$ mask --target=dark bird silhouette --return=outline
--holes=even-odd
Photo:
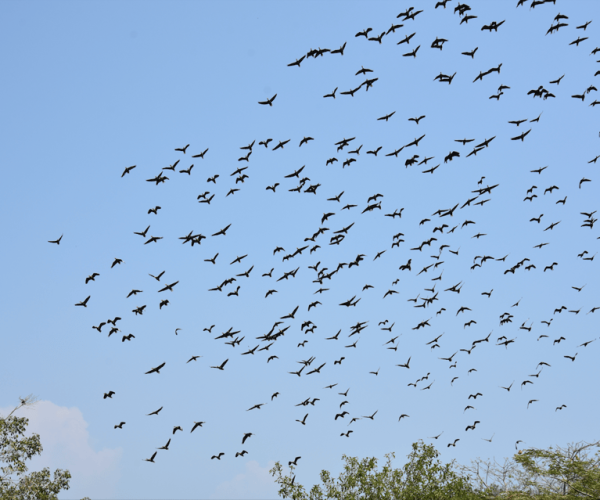
[[[154,368],[153,368],[147,372],[145,372],[145,374],[158,373],[160,373],[160,370],[164,367],[166,363],[164,361],[162,364]]]
[[[413,118],[409,118],[408,121],[413,121],[418,125],[420,121],[421,120],[427,117],[425,115],[421,115],[421,116]]]
[[[406,35],[404,39],[397,43],[397,45],[403,44],[404,43],[410,44],[410,40],[417,34],[415,33],[410,34],[412,35]]]
[[[338,87],[336,87],[333,92],[330,93],[323,96],[324,98],[331,97],[335,99],[336,97],[335,95],[338,89]]]
[[[475,430],[476,425],[480,423],[480,421],[476,421],[471,425],[470,425],[465,428],[465,432],[466,431],[470,430],[468,429]]]
[[[568,44],[570,45],[574,45],[579,46],[580,43],[588,39],[588,37],[578,37],[578,38],[570,43]]]
[[[529,131],[523,133],[518,136],[510,138],[512,139],[510,140],[519,140],[524,141],[524,139],[531,131],[531,129],[527,130]]]
[[[377,119],[377,121],[385,120],[386,122],[395,114],[395,110],[394,112],[388,114]]]
[[[158,291],[159,293],[165,291],[169,290],[169,291],[173,292],[173,287],[179,283],[179,281],[176,281],[176,282],[169,284],[164,287]]]
[[[346,42],[338,49],[333,50],[329,53],[334,54],[340,53],[343,57],[344,50],[346,46]]]
[[[75,306],[80,306],[87,307],[87,304],[91,296],[88,296],[87,298],[80,302],[75,304]]]
[[[86,284],[90,283],[88,282],[91,281],[95,281],[95,279],[98,275],[99,277],[99,273],[93,273],[93,274],[87,277],[85,281]]]
[[[209,148],[206,148],[204,151],[196,155],[193,155],[192,158],[200,158],[204,159],[205,154],[208,152]]]
[[[401,364],[395,365],[399,367],[403,367],[409,369],[410,369],[409,363],[410,364],[411,357],[410,356],[405,364]]]
[[[354,36],[356,37],[363,36],[367,39],[368,39],[368,35],[371,30],[372,32],[372,28],[368,28],[364,30],[360,32],[359,32]]]
[[[300,67],[301,62],[305,59],[306,56],[302,56],[300,59],[296,59],[296,61],[287,65],[289,67],[296,66]]]
[[[388,35],[391,33],[395,33],[396,29],[398,29],[404,26],[403,24],[394,25],[393,22],[391,26],[385,34]]]
[[[267,105],[272,106],[273,101],[274,101],[277,96],[277,94],[274,95],[274,96],[264,101],[259,101],[258,103],[262,105]]]
[[[504,25],[505,20],[502,21],[498,23],[494,21],[492,22],[488,25],[484,25],[481,29],[481,31],[488,30],[489,32],[494,31],[498,32],[497,31],[499,26],[500,27],[503,23]]]
[[[368,40],[371,41],[375,41],[379,42],[380,45],[382,41],[382,37],[385,36],[386,32],[384,30],[379,36],[375,37],[368,37]]]
[[[478,49],[478,47],[477,47],[471,51],[467,52],[463,52],[460,54],[464,55],[469,56],[473,58],[475,54]]]
[[[303,425],[307,424],[306,423],[306,418],[308,417],[308,413],[307,413],[302,420],[297,420],[296,418],[296,422],[298,422],[302,424]]]
[[[135,167],[136,169],[136,165],[135,165],[125,168],[121,176],[122,177],[123,177],[127,174],[129,174]]]
[[[288,143],[289,143],[291,139],[290,139],[283,141],[279,141],[279,142],[272,150],[274,151],[278,149],[284,149],[284,146]]]
[[[225,235],[226,235],[227,230],[231,227],[231,223],[224,228],[217,232],[213,234],[212,235],[212,236]]]
[[[404,54],[403,53],[403,57],[412,57],[416,58],[418,50],[419,50],[420,46],[419,44],[413,51],[412,51],[408,53]]]
[[[228,361],[228,359],[226,359],[221,365],[217,366],[212,366],[209,368],[213,368],[218,369],[222,371],[224,370],[224,368]]]

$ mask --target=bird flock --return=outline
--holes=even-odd
[[[248,412],[262,412],[266,421],[280,419],[277,408],[284,391],[278,387],[285,376],[298,382],[296,388],[317,377],[320,390],[309,395],[287,394],[296,417],[288,423],[297,430],[319,425],[315,411],[325,403],[332,410],[318,416],[337,425],[335,439],[355,437],[369,421],[379,425],[403,425],[415,414],[399,401],[395,410],[363,407],[337,371],[349,364],[358,368],[363,343],[377,350],[377,363],[363,373],[367,384],[377,384],[386,372],[403,391],[456,391],[467,378],[476,386],[460,403],[463,415],[477,414],[460,430],[439,428],[430,439],[447,438],[444,447],[455,447],[479,432],[487,419],[474,405],[482,399],[525,394],[522,409],[544,404],[549,415],[569,410],[557,394],[556,402],[544,401],[535,392],[550,370],[575,370],[580,363],[592,363],[597,332],[578,331],[577,320],[600,311],[600,301],[592,290],[597,279],[597,210],[578,208],[577,195],[596,188],[595,169],[600,155],[581,161],[577,156],[568,182],[557,185],[552,173],[559,165],[531,165],[528,184],[495,182],[493,170],[473,178],[460,173],[460,162],[486,161],[486,155],[528,143],[553,112],[551,103],[560,100],[594,109],[598,102],[593,80],[600,47],[595,46],[592,20],[571,20],[568,14],[554,13],[556,0],[518,0],[516,15],[534,11],[552,19],[547,31],[533,35],[542,38],[568,34],[566,45],[590,58],[589,83],[569,82],[568,72],[533,88],[518,89],[499,80],[510,61],[492,62],[479,47],[481,39],[512,29],[510,19],[481,19],[474,4],[445,0],[407,8],[394,19],[377,22],[392,26],[384,30],[368,27],[348,36],[336,49],[312,49],[276,71],[301,71],[320,58],[347,57],[361,44],[398,45],[400,63],[420,60],[425,50],[456,53],[474,65],[470,74],[419,69],[447,88],[494,83],[489,100],[499,105],[519,91],[541,105],[537,116],[515,118],[497,126],[497,133],[490,137],[456,137],[453,129],[446,130],[447,144],[428,142],[427,122],[435,119],[430,113],[407,117],[399,108],[371,118],[372,127],[389,126],[401,120],[418,132],[398,145],[364,144],[359,135],[340,138],[327,146],[329,155],[301,166],[293,156],[323,140],[315,134],[298,137],[257,137],[240,146],[236,167],[204,167],[215,150],[208,144],[175,145],[171,165],[158,167],[130,165],[120,172],[120,182],[130,182],[131,189],[159,189],[167,183],[195,182],[200,194],[188,201],[201,211],[204,228],[176,236],[182,247],[197,250],[201,266],[217,270],[223,279],[197,285],[215,302],[231,308],[228,317],[212,317],[205,311],[206,322],[194,333],[173,323],[173,343],[183,335],[200,335],[205,341],[203,351],[182,359],[180,364],[204,370],[205,381],[248,363],[265,365],[271,373],[260,401],[238,409],[235,447],[202,451],[207,459],[219,461],[252,455],[262,437],[243,423]],[[74,305],[84,310],[102,341],[135,344],[143,334],[135,326],[138,315],[161,314],[179,300],[186,275],[172,276],[167,258],[162,269],[148,269],[122,298],[122,307],[101,319],[95,308],[95,285],[128,264],[116,256],[112,262],[91,263],[93,272],[81,278],[81,293]],[[227,240],[244,226],[228,206],[247,189],[265,199],[276,212],[283,198],[298,197],[298,207],[317,203],[326,210],[308,222],[314,229],[262,251],[259,270],[256,242],[232,249]],[[342,181],[349,170],[361,168],[367,158],[376,165],[404,166],[434,183],[441,172],[458,164],[456,189],[451,190],[452,203],[433,210],[403,205],[391,183],[361,199]],[[520,275],[539,281],[567,266],[580,266],[589,277],[589,283],[574,283],[546,307],[544,316],[531,317],[527,310],[534,298],[512,287],[510,280]],[[130,419],[154,418],[165,439],[147,450],[144,460],[156,464],[179,434],[215,432],[219,421],[162,422],[163,405],[148,414],[132,409],[128,416],[115,412],[111,427],[126,433]],[[524,254],[507,235],[501,251],[485,244],[496,228],[481,215],[503,201],[502,192],[517,196],[519,222],[534,242]],[[377,93],[381,78],[366,60],[354,74],[340,76],[340,85],[314,98],[342,107],[362,93]],[[532,362],[492,387],[477,386],[477,373],[491,357],[521,349],[530,351]],[[419,23],[426,23],[428,14],[443,12],[450,22],[470,30],[471,47],[455,47],[448,38],[419,38]],[[163,245],[168,237],[157,228],[167,228],[168,207],[152,204],[144,215],[148,220],[125,236],[145,245]],[[271,182],[258,187],[252,181],[256,163],[272,154],[286,154],[285,166],[269,173]],[[566,236],[561,231],[575,213],[578,221],[571,231],[582,250],[572,255],[553,251]],[[251,299],[253,308],[259,308],[263,330],[244,326],[244,317],[235,313],[238,302]],[[266,97],[258,96],[254,105],[267,114],[292,97],[280,90]],[[162,377],[172,366],[157,353],[148,359],[144,377]],[[376,252],[363,250],[372,226],[386,243]],[[559,354],[551,363],[535,356],[536,344]],[[98,397],[99,405],[120,397],[119,389],[109,387]],[[324,169],[334,170],[339,182],[317,181]],[[491,278],[485,289],[471,277],[485,271]],[[211,215],[217,212],[231,221],[222,226],[213,225]],[[496,289],[511,290],[514,300],[496,299]],[[63,248],[72,236],[66,234],[48,242]],[[408,310],[420,313],[420,320],[407,325]],[[329,328],[318,324],[321,310],[327,311]],[[217,358],[217,347],[227,346],[231,354]],[[478,315],[478,310],[496,310],[494,317]],[[359,268],[374,279],[360,282]],[[270,302],[285,296],[285,308]],[[495,433],[476,437],[491,443]],[[569,317],[569,327],[552,325]],[[385,306],[388,315],[372,317]],[[361,320],[349,322],[350,313],[359,315]],[[306,218],[300,209],[290,217]],[[297,467],[301,455],[288,462]],[[412,353],[413,341],[423,347]],[[580,89],[572,94],[564,87]],[[292,285],[301,280],[305,288]]]

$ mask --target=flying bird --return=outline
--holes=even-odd
[[[87,304],[91,296],[88,296],[87,298],[80,302],[75,304],[75,306],[80,306],[87,307]]]
[[[221,365],[217,366],[212,366],[209,368],[214,368],[223,371],[225,366],[229,359],[226,359]]]
[[[274,95],[274,96],[264,101],[259,101],[258,103],[262,105],[268,105],[272,107],[272,104],[275,99],[277,96],[277,94]],[[298,65],[299,67],[299,64]]]
[[[153,368],[147,372],[145,372],[145,374],[158,373],[160,373],[160,370],[165,366],[166,362],[163,362],[162,364],[154,368]]]

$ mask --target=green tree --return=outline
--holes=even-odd
[[[502,463],[476,459],[471,465],[460,468],[463,473],[469,476],[474,484],[489,498],[505,498],[514,500],[534,498],[541,500],[547,500],[563,498],[587,498],[600,499],[600,442],[594,443],[576,443],[563,447],[544,449],[531,448],[519,451],[513,458],[507,459]],[[592,457],[589,453],[596,449],[596,454]]]
[[[393,453],[386,455],[386,462],[382,469],[378,470],[376,457],[360,459],[343,455],[344,470],[336,480],[329,471],[323,470],[320,475],[321,485],[315,485],[307,492],[305,487],[295,482],[294,467],[290,465],[290,473],[285,475],[281,464],[276,462],[271,472],[280,488],[279,493],[280,497],[296,500],[320,500],[324,499],[353,500],[417,500],[472,499],[480,497],[473,489],[468,477],[455,473],[454,463],[444,464],[438,459],[439,453],[434,447],[420,441],[412,444],[412,450],[408,457],[408,462],[401,468],[392,468]]]
[[[52,480],[49,468],[27,474],[26,462],[43,451],[39,435],[35,434],[26,438],[25,433],[29,420],[24,417],[16,417],[12,415],[20,408],[32,406],[36,401],[31,395],[21,400],[20,404],[6,417],[0,416],[0,499],[5,500],[55,500],[60,490],[69,490],[69,482],[71,475],[68,470],[57,469]]]
[[[515,461],[524,469],[525,486],[535,489],[542,497],[553,498],[559,497],[568,498],[587,498],[600,499],[600,442],[595,443],[580,443],[572,444],[565,448],[533,449],[524,450],[519,454],[515,455]],[[589,451],[596,448],[596,455],[590,458]]]

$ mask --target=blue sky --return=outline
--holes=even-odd
[[[588,259],[598,252],[598,226],[584,227],[585,213],[598,210],[598,163],[587,163],[600,153],[597,91],[573,99],[598,81],[598,20],[584,30],[575,28],[599,16],[595,1],[559,2],[531,8],[510,2],[471,2],[473,19],[461,24],[455,1],[435,10],[435,2],[3,2],[0,6],[0,31],[4,77],[1,84],[3,182],[0,187],[5,285],[1,292],[3,335],[0,405],[6,409],[31,392],[44,400],[33,423],[48,443],[46,464],[79,472],[61,498],[275,498],[276,489],[266,472],[276,460],[286,463],[301,455],[296,480],[313,485],[321,468],[339,472],[342,454],[361,457],[396,452],[398,466],[418,438],[437,445],[444,460],[511,456],[519,439],[532,448],[598,438],[593,426],[600,407],[592,386],[598,376],[597,349],[598,322],[598,261]],[[278,322],[289,329],[267,351],[241,356]],[[286,66],[315,48],[337,49],[346,42],[344,53],[304,59],[299,68]],[[344,267],[320,286],[313,265],[333,271],[364,253],[360,266]],[[302,168],[317,194],[290,192],[300,179],[284,177]],[[404,25],[376,42],[354,35],[370,26],[375,36],[394,24]],[[232,328],[243,340],[235,348],[214,338]],[[545,35],[558,12],[568,15],[567,26]],[[115,335],[91,327],[120,316]],[[53,426],[71,426],[79,430],[68,444]],[[192,247],[178,239],[192,231],[207,237]],[[407,300],[437,294],[436,301],[424,309]],[[352,97],[340,93],[358,87],[367,77],[378,79],[367,92],[364,85]],[[354,223],[339,245],[329,245],[332,234]],[[424,12],[404,22],[396,16],[412,6]],[[526,94],[541,86],[556,96],[543,99]],[[475,190],[499,184],[462,209]],[[361,213],[376,193],[382,209]],[[143,461],[172,438],[169,451],[158,451],[154,464]],[[298,377],[290,374],[312,356],[316,360]],[[473,146],[493,137],[488,147],[467,158]],[[501,65],[501,70],[473,83],[478,73]],[[497,32],[481,31],[482,25],[504,20]],[[237,280],[219,292],[208,291],[232,276]],[[418,145],[406,147],[395,157],[384,156],[425,135]],[[163,171],[169,180],[159,185],[146,181]],[[210,205],[196,201],[206,190],[215,195]],[[368,322],[362,333],[349,337],[356,322]],[[450,85],[433,79],[439,74],[456,75]],[[283,263],[282,257],[307,244],[309,248]],[[349,146],[338,152],[335,142],[354,137]],[[447,39],[442,50],[430,47],[436,37]],[[416,154],[428,164],[404,166]],[[431,215],[459,204],[452,216]],[[410,250],[432,237],[437,238],[422,251]],[[321,227],[330,228],[313,242],[307,240]],[[276,282],[283,274],[298,268],[296,277]],[[316,327],[311,334],[300,329],[309,319]],[[247,162],[242,148],[256,140]],[[314,406],[295,406],[308,398],[318,398]],[[334,420],[344,400],[347,417]],[[513,322],[499,325],[503,313],[511,313]],[[491,332],[488,342],[462,353]],[[338,306],[355,295],[357,307]],[[506,347],[497,345],[502,336],[516,341]],[[236,184],[238,166],[249,176]],[[164,362],[160,375],[144,373]],[[207,422],[190,436],[193,421]],[[257,104],[277,94],[272,107]],[[523,259],[530,259],[512,273],[504,273]],[[279,320],[299,306],[294,320]],[[176,282],[172,292],[158,292],[164,285]],[[461,282],[460,295],[445,290]],[[231,223],[225,236],[210,236]],[[532,129],[522,142],[509,140]],[[157,243],[143,244],[150,236],[163,237]],[[90,295],[87,308],[73,306]],[[228,359],[225,371],[210,369]],[[440,335],[438,349],[426,344]],[[392,249],[394,234],[405,240]],[[451,150],[461,157],[443,162]],[[59,246],[46,243],[64,234]],[[402,57],[420,45],[416,57]],[[161,170],[179,160],[176,171]],[[499,85],[509,86],[496,101]],[[131,311],[146,304],[143,316]],[[403,209],[401,218],[384,216]],[[416,32],[409,44],[396,44]],[[272,137],[268,149],[257,143]],[[411,270],[398,270],[411,258]],[[479,419],[475,432],[464,429]],[[237,276],[254,266],[249,278]],[[376,119],[395,111],[388,122]],[[315,138],[299,148],[303,136]],[[475,139],[464,147],[456,139]],[[478,48],[473,58],[460,54]],[[160,283],[150,277],[165,271]],[[279,182],[275,194],[265,188]],[[425,319],[431,326],[414,330]],[[254,433],[242,447],[243,434]],[[336,98],[322,98],[337,88]],[[306,373],[325,363],[320,373]],[[407,119],[426,115],[418,124]]]

